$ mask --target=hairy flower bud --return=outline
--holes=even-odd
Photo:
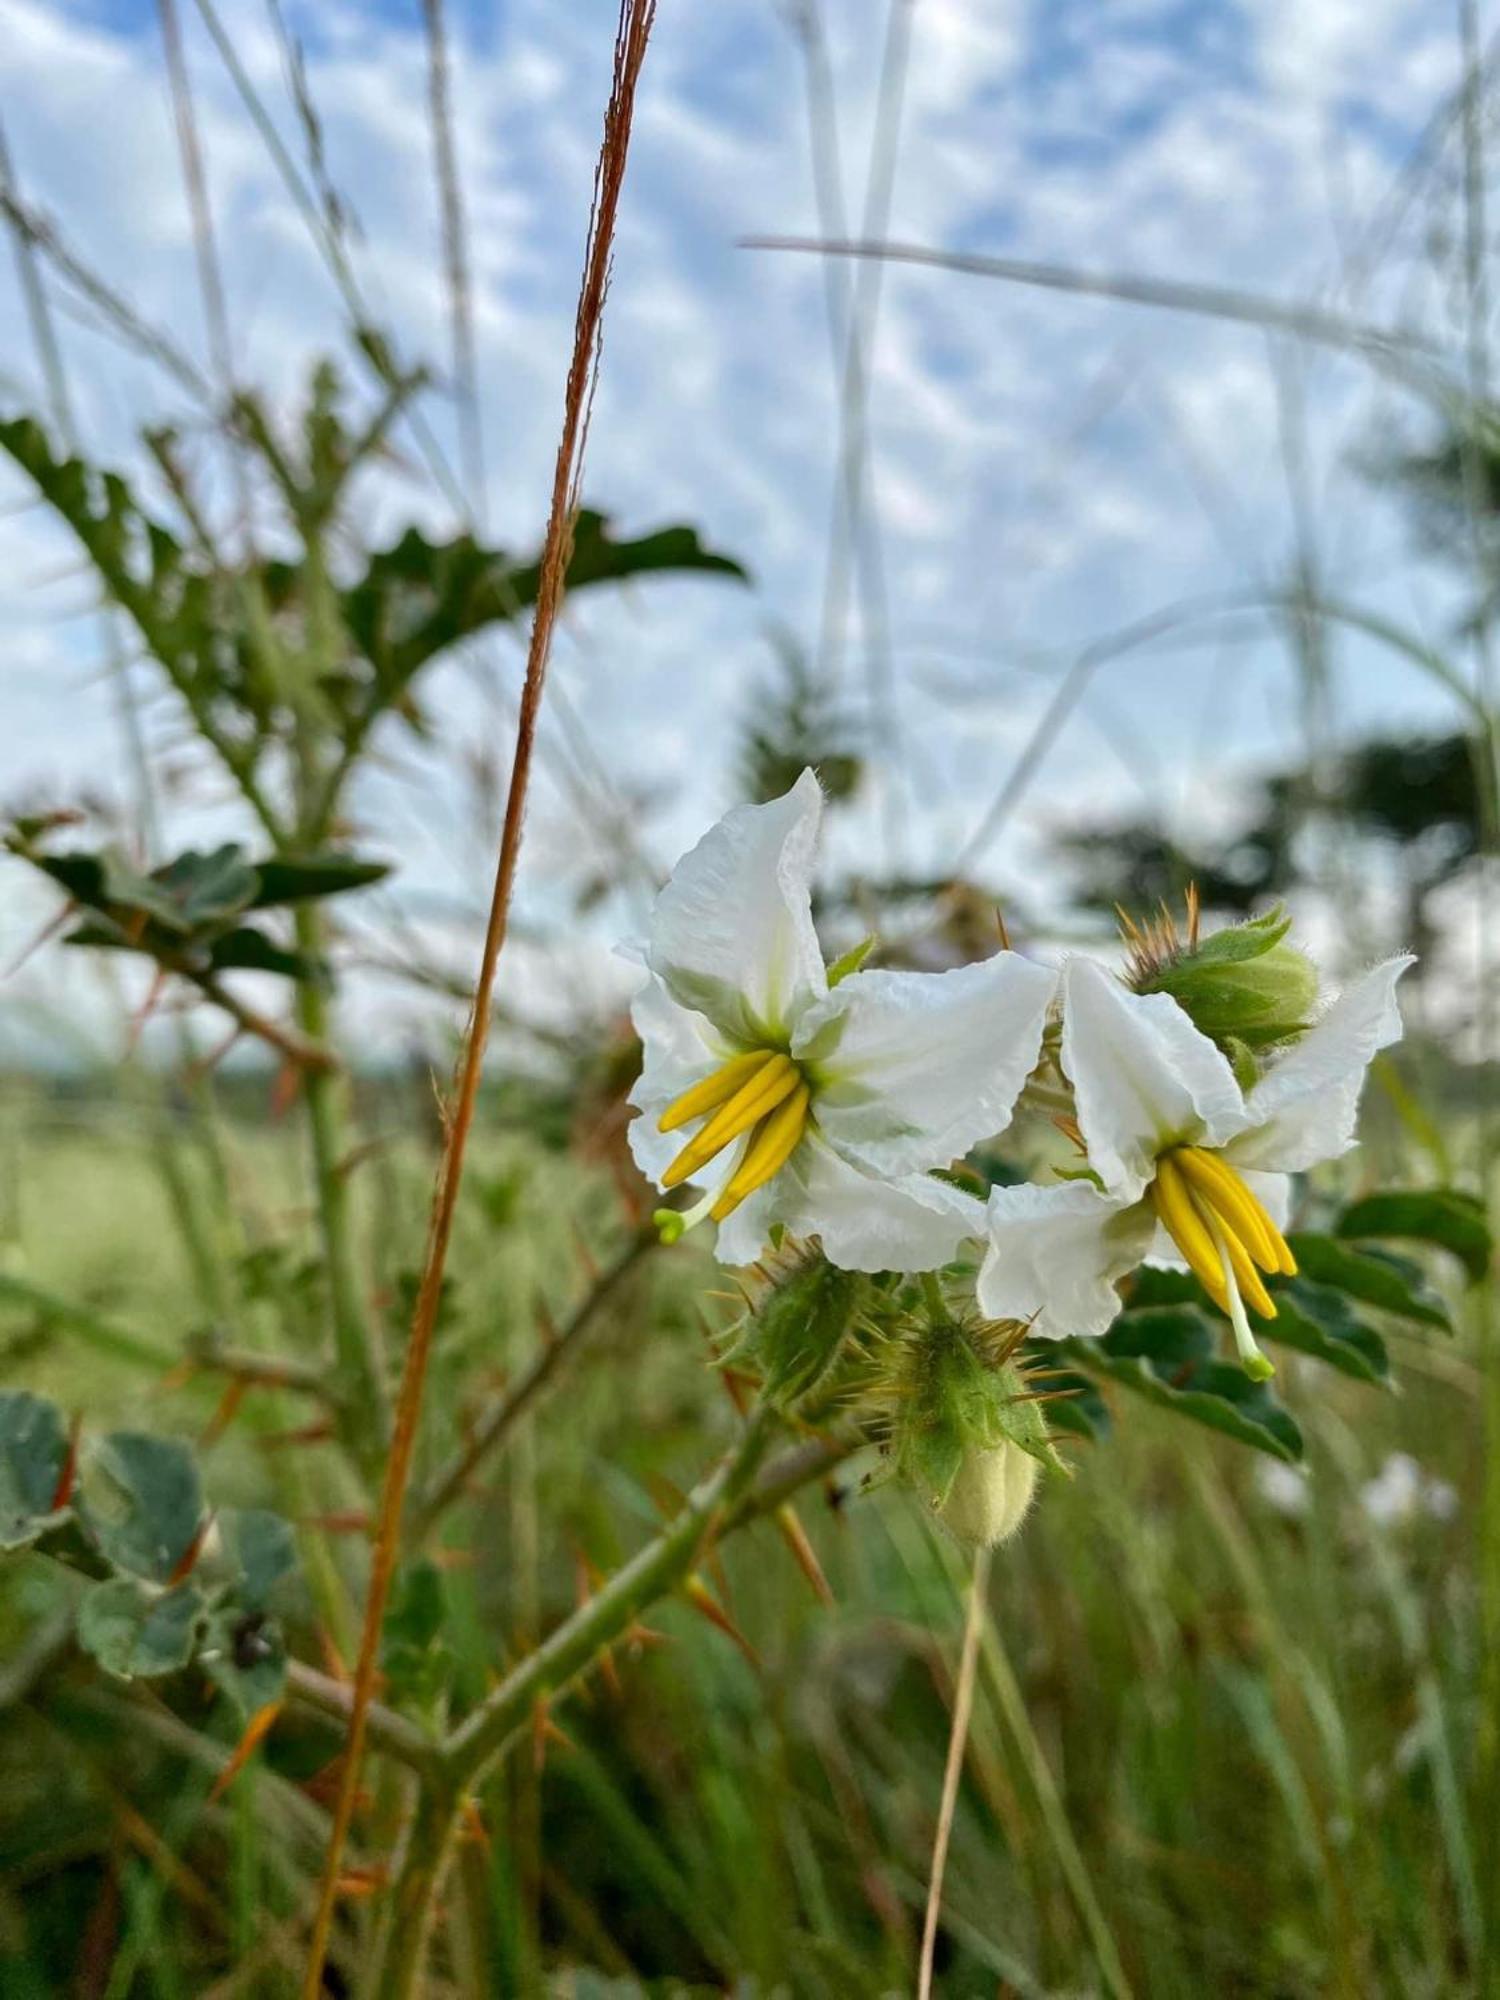
[[[938,1510],[943,1523],[958,1540],[972,1546],[992,1547],[1009,1539],[1021,1525],[1033,1498],[1040,1468],[1037,1457],[1008,1440],[993,1448],[968,1452],[962,1462],[945,1501]]]
[[[1291,919],[1279,907],[1262,916],[1228,927],[1137,972],[1131,983],[1140,993],[1166,993],[1176,1000],[1200,1030],[1234,1059],[1242,1050],[1258,1051],[1296,1039],[1308,1028],[1318,1000],[1318,975],[1310,959],[1288,940]]]

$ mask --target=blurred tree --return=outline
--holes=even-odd
[[[812,664],[790,633],[772,631],[775,662],[772,671],[757,684],[744,719],[736,759],[737,790],[746,801],[761,803],[785,794],[809,765],[817,771],[830,803],[849,801],[857,790],[864,769],[855,729],[824,674]]]

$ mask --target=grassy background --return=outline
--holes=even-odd
[[[1479,1665],[1474,1539],[1480,1471],[1478,1379],[1468,1338],[1401,1340],[1392,1395],[1283,1358],[1285,1395],[1309,1439],[1306,1480],[1132,1401],[1107,1442],[1076,1455],[1077,1478],[1049,1481],[1025,1533],[997,1562],[969,1759],[955,1833],[940,1984],[944,1994],[1434,1994],[1476,1993],[1480,1809],[1471,1792]],[[512,1758],[481,1800],[486,1831],[463,1848],[451,1895],[481,1913],[491,1991],[773,1993],[837,1996],[907,1991],[940,1783],[965,1568],[903,1492],[858,1493],[858,1472],[798,1505],[832,1600],[825,1608],[776,1524],[729,1544],[709,1581],[734,1627],[723,1631],[680,1596],[559,1717],[565,1733]],[[212,1804],[160,1696],[140,1705],[74,1665],[6,1686],[56,1593],[39,1561],[0,1575],[8,1663],[0,1687],[0,1984],[7,1995],[288,1992],[305,1875],[277,1840],[282,1778],[311,1779],[333,1746],[309,1723],[278,1732],[266,1771]],[[442,1572],[455,1685],[474,1691],[576,1601],[581,1563],[611,1568],[727,1433],[727,1407],[694,1310],[713,1269],[690,1248],[649,1260],[561,1391],[530,1420],[477,1498],[471,1547]],[[5,1270],[174,1350],[211,1316],[163,1160],[220,1236],[221,1280],[241,1283],[216,1187],[281,1251],[291,1286],[310,1220],[293,1135],[242,1103],[213,1133],[149,1103],[70,1101],[14,1081],[5,1095],[9,1194]],[[455,1408],[532,1349],[535,1297],[562,1315],[578,1286],[578,1237],[608,1249],[608,1190],[534,1143],[486,1135],[463,1218],[450,1334],[434,1379],[435,1451]],[[4,1316],[7,1379],[43,1388],[98,1420],[202,1433],[220,1390],[119,1362],[13,1299]],[[295,1455],[309,1514],[351,1505],[324,1452],[267,1449],[284,1400],[256,1392],[205,1460],[214,1499],[287,1501],[285,1471]],[[409,1136],[365,1180],[361,1228],[397,1312],[429,1163]],[[369,1123],[413,1129],[395,1088],[366,1093]],[[213,1739],[234,1729],[188,1692],[187,1715]],[[370,1844],[394,1829],[395,1801],[376,1794]],[[1392,1452],[1418,1461],[1421,1491],[1404,1495]],[[348,1574],[351,1536],[326,1540]]]

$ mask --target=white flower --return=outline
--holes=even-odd
[[[831,1261],[851,1269],[929,1270],[951,1259],[959,1243],[984,1231],[979,1201],[928,1173],[1004,1127],[1038,1052],[1056,977],[1010,952],[941,974],[859,971],[830,987],[812,920],[809,889],[823,795],[808,770],[782,799],[732,810],[682,859],[656,902],[646,957],[650,975],[632,1010],[645,1053],[630,1137],[637,1163],[663,1189],[687,1182],[710,1188],[681,1226],[710,1215],[720,1226],[718,1256],[729,1265],[754,1261],[777,1223],[798,1235],[818,1234]]]
[[[1346,1151],[1354,1142],[1359,1095],[1370,1060],[1402,1033],[1394,985],[1413,960],[1405,955],[1382,964],[1347,989],[1314,1026],[1243,1093],[1225,1056],[1167,995],[1136,995],[1099,965],[1079,956],[1064,967],[1061,1063],[1072,1084],[1087,1163],[1099,1180],[991,1190],[988,1246],[977,1289],[981,1308],[992,1317],[1033,1319],[1038,1333],[1057,1336],[1102,1334],[1120,1309],[1115,1284],[1144,1259],[1189,1266],[1232,1319],[1242,1360],[1259,1377],[1272,1372],[1248,1328],[1246,1303],[1266,1319],[1276,1314],[1260,1273],[1296,1272],[1281,1231],[1289,1203],[1289,1175]]]

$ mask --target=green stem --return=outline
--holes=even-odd
[[[345,1171],[344,1080],[327,1070],[307,1069],[302,1073],[312,1150],[319,1221],[332,1309],[335,1352],[345,1419],[343,1432],[355,1458],[366,1466],[379,1462],[389,1431],[389,1413],[380,1354],[366,1308],[353,1238],[347,1178]],[[300,1029],[314,1043],[326,1045],[329,1031],[328,994],[315,979],[298,982],[296,1011]],[[297,949],[314,960],[320,959],[323,941],[320,913],[305,903],[296,912]]]
[[[751,1484],[779,1420],[767,1405],[754,1410],[732,1454],[693,1492],[664,1531],[533,1652],[448,1739],[440,1752],[444,1782],[423,1784],[398,1875],[392,1905],[366,1991],[380,2000],[410,2000],[419,1991],[434,1905],[449,1856],[460,1808],[491,1762],[543,1702],[572,1683],[659,1598],[687,1577],[707,1540],[750,1494]]]

